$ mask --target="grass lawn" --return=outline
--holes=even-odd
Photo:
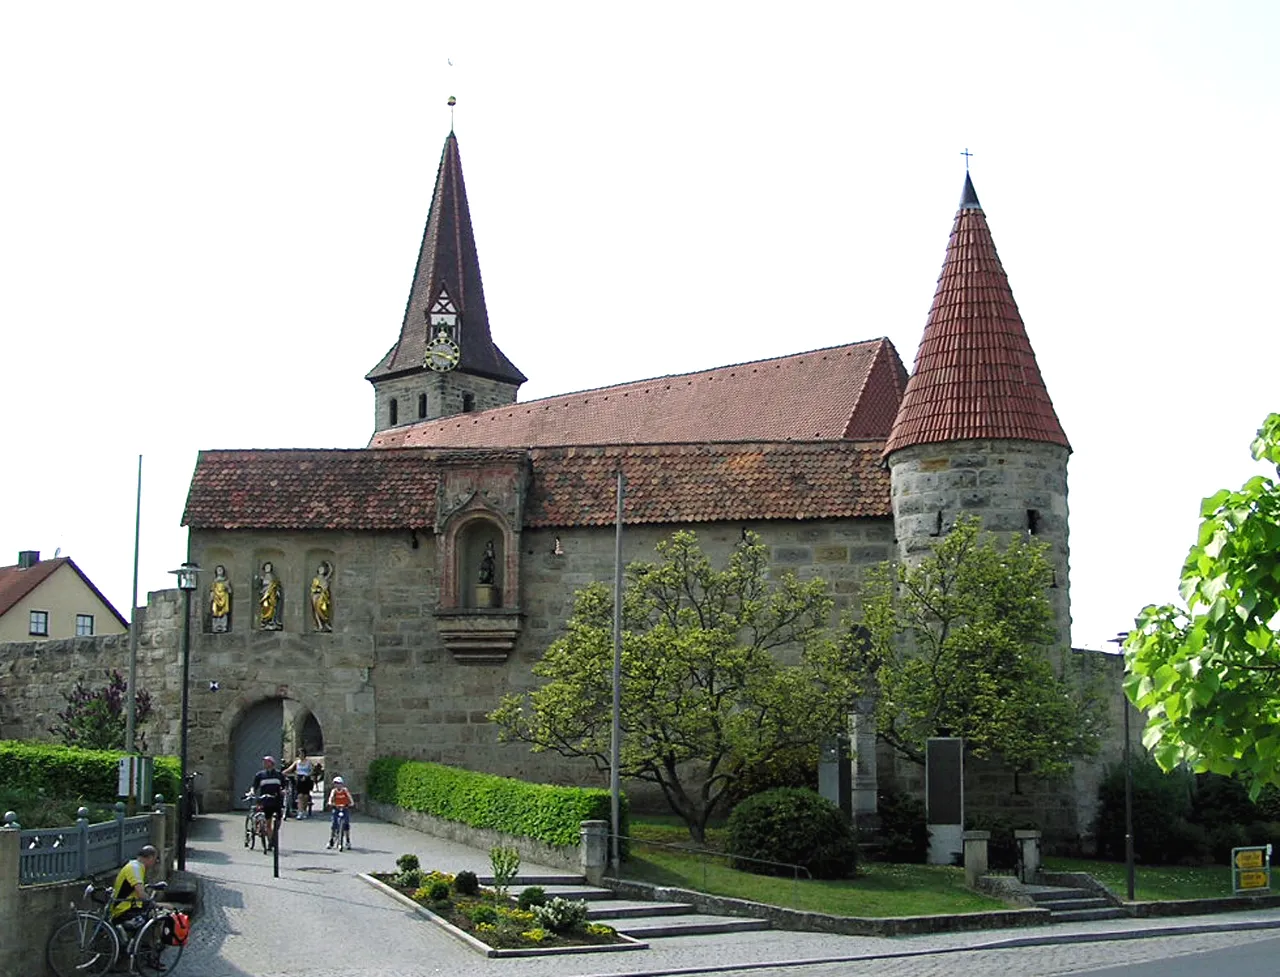
[[[843,880],[798,880],[758,875],[729,868],[724,858],[678,851],[642,842],[693,845],[684,826],[648,818],[631,822],[632,856],[624,864],[624,878],[732,897],[801,910],[856,917],[893,917],[974,912],[1008,908],[1001,902],[965,888],[963,869],[950,867],[864,862],[855,878]],[[709,829],[706,848],[719,849],[723,841],[724,828]]]
[[[1189,867],[1137,865],[1135,875],[1135,896],[1138,901],[1151,901],[1227,897],[1233,896],[1231,869],[1226,866]],[[1046,871],[1086,872],[1105,885],[1122,900],[1126,894],[1126,867],[1124,863],[1051,857],[1047,857],[1043,863]]]

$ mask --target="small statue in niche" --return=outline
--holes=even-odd
[[[333,569],[330,561],[322,561],[317,569],[316,575],[311,582],[310,593],[312,616],[313,629],[320,632],[332,632],[331,580]]]
[[[273,564],[269,561],[263,563],[259,589],[259,627],[263,630],[282,630],[282,589],[279,579],[274,572]]]
[[[484,554],[481,561],[478,574],[478,583],[482,585],[494,586],[496,567],[494,542],[491,540],[486,543]]]
[[[226,575],[225,566],[220,564],[215,567],[215,575],[209,589],[210,630],[214,633],[226,633],[230,626],[233,587]]]

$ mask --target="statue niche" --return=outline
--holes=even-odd
[[[476,519],[465,527],[459,535],[457,551],[458,563],[458,596],[461,606],[477,610],[502,607],[502,588],[504,583],[505,551],[503,534],[500,527],[485,519]]]

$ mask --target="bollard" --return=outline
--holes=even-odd
[[[971,888],[976,887],[977,880],[982,876],[986,875],[988,870],[988,844],[990,837],[990,831],[973,830],[963,832],[965,883]]]
[[[88,877],[88,842],[89,812],[87,808],[82,806],[77,811],[77,819],[76,826],[78,837],[78,877],[83,878]]]
[[[580,854],[582,873],[590,884],[598,886],[604,877],[608,859],[609,842],[608,833],[609,823],[601,820],[580,821],[581,842]]]
[[[1025,884],[1032,884],[1037,876],[1041,862],[1041,840],[1042,834],[1039,830],[1027,829],[1015,829],[1014,834],[1015,841],[1018,847],[1019,863],[1019,879]]]

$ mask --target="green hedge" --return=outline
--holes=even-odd
[[[533,838],[558,847],[578,845],[581,820],[610,820],[611,800],[608,790],[535,784],[513,779],[396,757],[376,759],[371,765],[367,787],[370,799],[480,828]],[[627,804],[625,794],[621,799],[622,835],[627,835]]]
[[[115,802],[118,783],[118,759],[125,754],[114,751],[86,750],[56,745],[10,741],[0,741],[0,782],[11,787],[38,792],[50,798],[63,798],[102,803]],[[176,802],[180,792],[180,761],[173,757],[155,757],[153,791],[164,795],[167,801]]]

